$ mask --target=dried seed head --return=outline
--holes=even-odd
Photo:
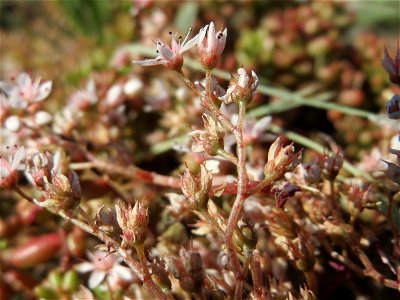
[[[123,233],[122,235],[123,241],[128,243],[132,245],[137,245],[141,244],[145,241],[147,234],[147,226],[149,221],[148,210],[141,205],[139,201],[136,201],[133,208],[132,208],[131,204],[127,205],[122,202],[118,203],[115,207],[117,216],[117,221]]]
[[[201,171],[200,178],[195,178],[188,168],[185,171],[181,178],[182,182],[182,191],[188,201],[190,207],[194,210],[201,211],[207,209],[207,203],[209,199],[209,195],[212,184],[212,176],[211,172],[206,169],[204,165],[200,165]]]
[[[268,161],[264,168],[264,175],[268,178],[270,178],[275,181],[281,178],[286,172],[294,170],[301,161],[301,150],[296,153],[294,147],[291,143],[289,146],[283,147],[282,140],[280,136],[271,146],[268,153]]]
[[[208,154],[213,156],[218,155],[218,151],[224,148],[224,137],[225,133],[221,125],[211,117],[207,113],[202,115],[205,130],[195,130],[188,135],[193,139],[192,151],[197,152],[204,152]]]
[[[61,173],[57,173],[52,176],[52,182],[48,181],[47,177],[43,177],[44,181],[44,193],[46,200],[43,205],[50,209],[56,209],[69,210],[74,209],[78,207],[80,202],[81,192],[78,176],[74,171],[70,171],[67,177]]]
[[[229,85],[227,92],[224,96],[218,98],[227,104],[232,102],[239,103],[249,104],[251,101],[255,93],[259,83],[258,77],[254,71],[251,71],[251,74],[248,74],[244,68],[240,68],[237,70],[238,76],[236,77],[232,76]]]

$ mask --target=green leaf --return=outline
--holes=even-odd
[[[175,18],[174,22],[176,26],[181,32],[185,32],[190,28],[192,27],[198,13],[198,3],[194,2],[187,2],[180,7],[175,17]]]

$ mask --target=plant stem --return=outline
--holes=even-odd
[[[148,269],[147,260],[146,256],[145,255],[143,243],[135,246],[136,251],[138,256],[140,265],[143,273],[144,274],[143,283],[146,289],[152,292],[152,294],[157,296],[157,299],[172,299],[172,297],[168,295],[168,296],[164,294],[159,286],[154,282]]]
[[[232,264],[235,273],[236,283],[235,299],[241,299],[242,295],[238,290],[242,288],[243,276],[238,256],[236,251],[236,247],[233,241],[233,235],[241,213],[242,211],[244,201],[246,198],[247,176],[246,167],[246,151],[243,139],[242,127],[243,125],[246,109],[246,104],[240,101],[239,106],[239,117],[237,125],[234,132],[237,144],[237,156],[238,160],[237,169],[238,174],[237,191],[237,195],[235,201],[231,210],[225,235],[225,242],[227,247],[228,255]]]
[[[140,265],[134,260],[126,249],[121,247],[120,243],[116,240],[103,231],[96,225],[92,222],[89,221],[90,219],[83,210],[79,207],[78,212],[83,215],[88,222],[82,221],[75,217],[73,212],[68,212],[61,210],[54,212],[54,210],[49,210],[52,212],[57,214],[66,220],[77,226],[88,233],[99,238],[103,242],[110,248],[113,248],[123,259],[126,263],[139,278],[143,282],[143,286],[152,294],[159,299],[173,299],[171,296],[167,295],[151,280],[151,283],[149,280],[147,274],[140,270]],[[41,207],[44,207],[42,202],[28,195],[18,187],[14,187],[15,191],[27,200]]]

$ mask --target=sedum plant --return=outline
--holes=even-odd
[[[257,74],[242,67],[232,74],[226,92],[213,75],[213,71],[222,59],[228,33],[225,27],[217,31],[212,21],[191,38],[191,31],[183,38],[171,33],[171,44],[156,40],[157,58],[134,61],[135,66],[161,66],[182,80],[197,102],[197,114],[201,116],[202,128],[194,128],[188,135],[192,139],[186,150],[197,159],[195,165],[185,165],[178,176],[160,174],[140,167],[130,160],[113,153],[124,133],[112,126],[116,121],[122,128],[128,121],[124,116],[125,98],[135,97],[142,86],[133,79],[105,88],[90,79],[85,90],[78,91],[60,113],[54,116],[47,111],[43,100],[49,96],[52,88],[51,82],[40,83],[40,78],[32,80],[28,74],[21,74],[16,83],[1,82],[3,108],[1,114],[2,126],[26,142],[24,147],[8,148],[8,157],[1,157],[0,187],[14,196],[28,200],[28,206],[3,221],[1,233],[3,237],[17,233],[19,224],[30,225],[46,210],[62,218],[65,227],[63,231],[43,234],[5,253],[1,260],[6,262],[5,277],[8,282],[21,275],[15,268],[31,267],[48,261],[59,253],[64,256],[59,270],[54,270],[43,283],[36,284],[33,292],[26,286],[25,294],[45,299],[58,293],[66,299],[122,298],[176,299],[316,299],[321,294],[330,269],[344,272],[353,278],[367,278],[381,289],[400,290],[400,249],[399,230],[394,213],[398,213],[400,153],[397,148],[390,151],[398,159],[388,163],[386,186],[363,181],[353,182],[344,179],[341,173],[345,159],[341,150],[330,151],[301,166],[302,152],[284,136],[274,137],[258,156],[261,163],[254,167],[255,150],[250,142],[262,137],[263,131],[249,129],[247,113],[260,83]],[[191,80],[184,69],[184,53],[197,47],[198,59],[206,76],[202,81]],[[167,198],[168,202],[157,206],[158,197],[132,200],[138,182],[143,182],[155,188],[154,193]],[[393,83],[398,84],[399,53],[393,58],[386,52],[382,63]],[[398,119],[399,105],[398,95],[388,102],[387,110],[390,118]],[[376,227],[381,224],[392,237],[384,250],[378,238],[381,233]],[[108,198],[97,205],[90,205],[90,198]],[[20,168],[24,170],[29,186],[23,184]],[[387,204],[386,212],[379,209],[384,196]],[[85,253],[87,241],[96,251]],[[76,258],[92,260],[78,264]],[[85,234],[98,238],[91,241]],[[19,279],[25,285],[27,280]],[[46,147],[51,144],[59,147]]]

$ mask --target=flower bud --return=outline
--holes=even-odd
[[[389,78],[392,83],[396,84],[400,84],[400,44],[398,44],[396,54],[394,58],[391,57],[386,48],[385,48],[384,52],[384,56],[381,61],[384,68],[389,75]]]
[[[134,206],[132,209],[131,204],[127,205],[122,202],[115,206],[116,210],[117,217],[117,221],[123,233],[122,235],[123,241],[124,241],[134,246],[134,245],[141,244],[145,241],[147,233],[147,226],[149,221],[148,210],[141,205],[139,201],[136,201]]]
[[[238,223],[238,227],[235,231],[234,236],[234,241],[237,247],[243,250],[243,252],[250,251],[254,249],[258,241],[258,237],[257,233],[254,228],[254,224],[250,218],[241,218]]]
[[[313,163],[306,163],[302,165],[303,167],[303,175],[305,182],[309,184],[318,183],[322,181],[322,169],[320,164],[316,162],[311,162]]]
[[[340,150],[336,153],[329,157],[326,157],[324,162],[323,169],[322,177],[325,179],[330,180],[334,180],[338,174],[342,166],[344,161],[342,152]]]
[[[292,144],[283,148],[282,140],[280,136],[271,146],[268,153],[268,161],[264,168],[264,173],[266,177],[274,181],[280,179],[286,172],[291,171],[300,163],[301,159],[301,150],[295,153],[295,149]]]
[[[239,76],[236,78],[232,76],[229,85],[228,89],[225,95],[218,98],[227,104],[231,102],[240,103],[245,103],[246,105],[251,102],[252,98],[254,95],[259,83],[258,77],[254,71],[251,72],[251,78],[244,68],[239,68],[237,72]]]
[[[204,165],[200,165],[201,171],[200,178],[194,177],[192,173],[187,168],[181,179],[182,181],[182,191],[188,201],[190,207],[194,210],[202,211],[207,208],[207,203],[209,199],[209,195],[212,184],[212,174],[206,169]]]

